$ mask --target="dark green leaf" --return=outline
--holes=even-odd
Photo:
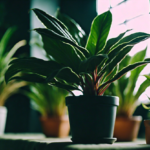
[[[46,82],[46,77],[41,76],[36,74],[22,74],[24,75],[12,77],[10,80],[14,80],[12,79],[18,80],[22,80],[30,82],[42,83],[46,83],[45,80]]]
[[[49,74],[46,80],[46,82],[51,83],[49,82],[53,81],[54,78],[59,78],[66,81],[66,82],[71,83],[75,83],[79,84],[80,79],[79,79],[78,75],[74,72],[68,67],[66,67],[56,70],[53,71],[53,72]]]
[[[128,46],[133,46],[138,43],[142,41],[147,39],[148,38],[150,37],[146,36],[142,36],[140,37],[133,37],[135,38],[129,41],[127,41],[119,45],[114,48],[113,49],[108,55],[109,58],[106,63],[108,63],[110,61],[120,53],[120,51],[123,51],[121,50]]]
[[[32,9],[42,23],[48,28],[52,30],[58,34],[60,34],[60,35],[65,37],[66,38],[71,40],[75,42],[75,41],[72,37],[70,33],[68,31],[66,26],[60,21],[54,17],[50,15],[39,9],[35,8],[33,9]]]
[[[40,34],[40,35],[49,37],[50,38],[56,41],[57,43],[57,41],[61,41],[65,43],[67,43],[77,48],[78,50],[77,52],[79,55],[82,59],[88,57],[89,55],[88,51],[84,48],[80,46],[68,39],[60,35],[53,31],[48,29],[39,28],[35,29],[34,30]],[[80,52],[78,53],[79,50]]]
[[[48,85],[59,87],[57,88],[62,88],[68,90],[66,91],[79,90],[77,87],[73,85],[65,84],[58,82],[53,82],[55,83],[51,83]]]
[[[110,49],[113,49],[119,46],[119,45],[126,44],[134,45],[135,44],[145,40],[149,38],[150,36],[150,34],[145,33],[141,32],[136,32],[138,33],[134,33],[125,37],[119,41],[116,45],[115,45]]]
[[[79,72],[93,72],[94,71],[96,67],[98,67],[100,63],[105,59],[103,58],[107,58],[109,57],[105,54],[101,55],[103,54],[97,54],[99,55],[92,56],[85,60],[81,62]]]
[[[54,58],[57,62],[64,65],[65,66],[71,67],[75,72],[78,72],[79,65],[81,61],[76,51],[76,49],[70,45],[60,42],[62,41],[57,41],[53,39],[51,39],[43,35],[42,37],[44,45],[43,46],[45,50],[47,53],[48,54]]]
[[[106,68],[104,68],[105,71],[105,75],[109,74],[114,70],[117,65],[118,64],[123,60],[130,51],[132,48],[132,46],[128,46],[126,47],[121,51],[120,52],[111,62],[106,65]]]
[[[86,43],[87,38],[85,33],[82,29],[79,24],[75,22],[76,21],[70,18],[70,17],[66,15],[61,13],[59,9],[57,12],[57,18],[64,23],[67,27],[69,31],[69,32],[78,43],[80,45],[84,47]]]
[[[136,68],[146,64],[149,63],[150,63],[150,61],[141,61],[143,62],[139,62],[126,66],[128,67],[125,67],[120,71],[110,80],[102,84],[99,88],[100,89],[103,87],[107,86],[106,85],[111,83],[114,82],[114,81],[119,79],[120,78],[129,71],[130,71]]]
[[[57,63],[58,62],[50,61],[45,61],[41,59],[30,57],[32,58],[23,58],[15,59],[10,62],[10,65],[7,71],[6,70],[5,78],[7,83],[11,77],[15,75],[15,74],[19,72],[23,72],[37,74],[44,76],[46,76],[56,69],[58,69],[62,67],[62,66]]]
[[[112,46],[113,46],[119,42],[128,31],[131,31],[129,30],[125,31],[127,32],[122,33],[118,36],[114,38],[108,40],[108,42],[107,42],[105,47],[104,47],[103,51],[99,52],[105,54],[109,52]]]
[[[94,55],[98,53],[104,48],[107,38],[111,25],[112,19],[112,15],[110,11],[108,11],[96,17],[93,22],[91,27],[91,31],[86,45],[86,49],[90,52],[91,55]]]

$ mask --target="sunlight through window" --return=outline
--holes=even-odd
[[[128,29],[132,29],[129,34],[136,32],[143,32],[150,33],[150,14],[149,16],[150,7],[149,0],[105,0],[97,0],[97,13],[100,14],[108,10],[110,10],[111,11],[113,16],[113,20],[110,33],[108,37],[108,39],[114,37],[127,30]],[[147,46],[147,56],[145,57],[150,57],[150,40],[148,40],[135,45],[135,46],[129,54],[131,56],[132,56],[137,52],[146,48]],[[143,71],[142,71],[141,75],[138,79],[135,91],[137,90],[140,85],[145,79],[144,74],[149,74],[150,72],[150,65],[147,65]],[[140,100],[145,100],[147,99],[147,95],[150,96],[150,88],[147,88],[145,92],[141,95]]]

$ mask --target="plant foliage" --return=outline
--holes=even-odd
[[[3,36],[0,41],[0,106],[3,106],[8,97],[9,97],[13,94],[17,92],[19,88],[24,86],[28,84],[27,83],[23,81],[21,82],[16,81],[18,80],[13,80],[7,84],[5,82],[5,73],[8,67],[8,64],[9,62],[12,58],[15,53],[18,49],[26,44],[26,41],[24,40],[20,41],[17,43],[12,47],[10,47],[10,44],[9,44],[16,30],[16,27],[11,27],[10,29],[9,27]]]
[[[144,61],[136,62],[130,65],[124,66],[123,69],[118,71],[117,67],[120,63],[130,51],[134,45],[140,42],[149,38],[150,34],[140,32],[125,36],[125,32],[121,34],[117,37],[107,40],[111,25],[112,21],[112,15],[110,11],[105,12],[94,19],[91,26],[91,30],[84,47],[84,43],[86,36],[80,26],[74,21],[68,17],[60,13],[59,12],[58,18],[61,18],[61,21],[53,16],[49,15],[40,9],[34,8],[33,11],[45,27],[46,28],[37,28],[33,30],[40,34],[42,38],[44,50],[52,59],[48,61],[36,58],[24,58],[16,59],[10,62],[9,67],[7,71],[5,76],[7,82],[13,79],[17,79],[36,82],[48,83],[50,85],[62,88],[68,90],[66,91],[78,90],[82,91],[84,95],[102,95],[112,82],[121,78],[125,74],[129,71],[146,64],[150,62],[145,60]],[[29,75],[25,76],[13,76],[20,72],[25,72]],[[74,30],[71,28],[74,27]]]
[[[29,84],[31,88],[31,91],[27,91],[23,90],[22,92],[32,100],[32,104],[33,108],[40,112],[42,116],[48,116],[46,117],[53,116],[61,116],[65,114],[66,110],[65,101],[65,97],[67,96],[68,92],[66,90],[62,89],[52,86],[46,85],[48,84],[38,83],[33,83],[33,82]]]
[[[140,87],[135,91],[136,84],[139,76],[142,71],[145,67],[147,65],[143,65],[131,71],[129,76],[124,76],[118,80],[117,80],[112,84],[111,84],[105,92],[105,94],[107,94],[120,97],[119,98],[119,105],[117,115],[119,116],[123,116],[127,117],[131,116],[138,105],[139,105],[138,100],[140,96],[150,84],[150,83],[147,79],[141,83]],[[141,51],[137,53],[133,56],[132,57],[128,55],[124,58],[124,59],[119,65],[119,70],[121,70],[124,66],[133,64],[136,62],[143,61],[145,57],[147,48],[146,49]]]

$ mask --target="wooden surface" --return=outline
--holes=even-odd
[[[6,134],[0,136],[0,150],[101,150],[106,149],[117,150],[136,149],[134,150],[142,149],[140,150],[148,149],[150,150],[150,145],[147,145],[145,141],[145,139],[137,139],[136,141],[132,142],[116,142],[113,144],[112,145],[108,144],[73,144],[70,139],[70,137],[64,138],[47,138],[42,134]]]

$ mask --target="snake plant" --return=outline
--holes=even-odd
[[[11,27],[7,29],[7,30],[2,37],[0,41],[0,106],[3,106],[8,98],[9,97],[13,94],[17,92],[19,88],[25,86],[27,83],[24,81],[18,82],[17,80],[13,80],[7,84],[6,85],[5,78],[5,73],[8,67],[8,64],[9,62],[12,58],[15,53],[18,49],[26,44],[26,41],[24,40],[20,41],[17,43],[11,48],[9,43],[13,37],[14,33],[15,33],[16,29],[15,27]]]
[[[140,103],[139,104],[138,100],[140,96],[146,89],[150,84],[150,83],[147,79],[141,83],[140,87],[135,91],[137,81],[142,71],[145,67],[147,65],[143,65],[131,71],[129,76],[124,76],[118,80],[117,80],[111,84],[105,92],[105,94],[107,94],[120,97],[119,98],[119,104],[117,114],[117,116],[121,116],[128,117],[132,116],[135,110]],[[119,65],[119,70],[123,69],[124,66],[132,64],[138,61],[143,61],[145,57],[147,48],[144,50],[140,51],[133,56],[132,57],[128,55],[125,58]]]
[[[9,67],[5,75],[6,82],[7,82],[13,79],[23,80],[42,83],[47,83],[47,84],[65,89],[73,94],[71,90],[77,90],[81,91],[85,95],[103,95],[105,91],[110,85],[113,82],[120,78],[129,71],[130,71],[142,65],[144,65],[150,62],[149,60],[147,60],[136,62],[130,65],[124,66],[123,70],[118,70],[118,65],[126,56],[131,50],[134,45],[149,38],[150,34],[139,32],[135,33],[125,36],[127,31],[122,33],[116,37],[108,40],[107,39],[111,27],[112,21],[112,15],[110,11],[107,11],[99,15],[92,21],[90,33],[85,43],[85,36],[86,36],[80,26],[76,23],[68,18],[64,16],[63,17],[69,22],[68,26],[57,18],[50,15],[39,9],[35,8],[34,7],[33,11],[44,26],[44,28],[37,28],[32,30],[41,35],[44,49],[51,59],[52,60],[45,60],[32,57],[28,58],[21,58],[13,60],[9,63]],[[19,76],[15,75],[19,72],[26,72],[27,74],[23,76]],[[74,30],[71,30],[72,26],[73,23]]]

